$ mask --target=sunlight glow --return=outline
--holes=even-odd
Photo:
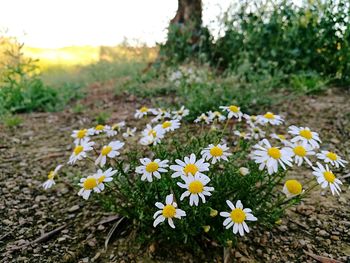
[[[167,27],[170,19],[174,16],[177,8],[177,0],[105,0],[11,0],[0,3],[0,28],[7,28],[10,34],[16,36],[27,45],[36,47],[49,48],[55,48],[67,46],[82,46],[117,45],[125,39],[133,45],[145,43],[150,46],[165,40]],[[204,0],[204,9],[203,16],[204,24],[208,24],[216,18],[222,8],[224,10],[232,0]],[[216,31],[215,26],[211,29]]]

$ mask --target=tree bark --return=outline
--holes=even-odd
[[[177,24],[188,26],[192,26],[194,31],[195,30],[199,30],[201,28],[202,22],[202,1],[200,0],[178,0],[178,9],[176,14],[174,18],[170,21],[170,25]]]

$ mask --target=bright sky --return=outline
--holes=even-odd
[[[122,42],[124,38],[153,45],[157,42],[164,41],[169,20],[174,17],[177,7],[177,0],[0,0],[0,29],[8,28],[10,35],[16,36],[28,46],[47,48],[54,48],[75,45],[115,45]],[[233,0],[203,0],[204,7],[203,14],[204,24],[208,25],[212,21],[220,14],[220,9],[225,10]],[[212,26],[213,31],[217,30],[216,26]]]

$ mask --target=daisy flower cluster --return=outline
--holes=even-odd
[[[185,84],[189,85],[199,83],[203,83],[207,81],[209,70],[208,68],[197,68],[193,66],[182,66],[177,69],[168,73],[168,80],[172,83],[178,88],[181,84]]]
[[[204,234],[215,240],[227,240],[227,232],[233,239],[251,231],[255,221],[263,222],[276,220],[275,216],[280,216],[287,204],[300,200],[313,189],[319,186],[335,195],[340,195],[342,183],[338,174],[347,162],[337,151],[323,146],[320,135],[313,128],[293,125],[283,128],[285,121],[283,116],[270,112],[259,115],[247,115],[238,105],[232,104],[201,114],[191,123],[186,122],[190,112],[183,106],[176,110],[141,106],[135,111],[134,118],[142,124],[135,127],[128,127],[125,122],[79,129],[72,132],[73,146],[67,165],[85,167],[89,164],[89,173],[79,179],[77,194],[86,200],[92,195],[99,194],[107,189],[111,189],[115,205],[121,214],[154,228],[153,233],[167,233],[177,227],[194,235]],[[62,170],[63,165],[58,165],[49,175],[43,186],[46,190],[56,184],[55,179]],[[304,166],[306,172],[300,178],[289,178],[288,171]],[[175,237],[184,236],[173,231]],[[275,213],[270,209],[277,209]]]

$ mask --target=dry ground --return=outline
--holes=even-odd
[[[97,91],[82,102],[85,106],[84,112],[78,114],[68,110],[56,113],[38,113],[21,115],[24,121],[22,125],[12,130],[0,126],[0,262],[205,262],[222,261],[222,254],[214,258],[200,258],[192,256],[190,252],[184,252],[164,258],[160,256],[157,250],[152,254],[147,247],[127,246],[126,237],[112,239],[107,251],[104,250],[104,239],[116,220],[106,220],[113,214],[104,212],[95,201],[86,202],[75,194],[75,190],[69,182],[58,184],[53,190],[45,191],[40,186],[45,179],[48,171],[58,163],[67,161],[70,150],[70,134],[73,129],[89,126],[100,111],[112,112],[111,121],[120,121],[131,118],[135,108],[142,104],[131,96],[125,99],[113,98],[107,90]],[[233,261],[246,262],[316,262],[315,255],[336,259],[342,262],[350,262],[350,193],[349,184],[345,184],[341,198],[333,197],[318,190],[301,204],[289,210],[281,224],[271,231],[263,231],[256,229],[246,236],[235,250],[231,250]],[[274,106],[274,111],[282,113],[288,119],[288,124],[305,125],[317,130],[328,143],[330,147],[336,147],[349,161],[350,157],[350,94],[334,89],[325,94],[309,97],[305,96],[287,100],[283,104]],[[41,236],[56,229],[57,233],[37,241]],[[350,174],[348,169],[344,174]],[[99,103],[95,103],[98,97]]]

